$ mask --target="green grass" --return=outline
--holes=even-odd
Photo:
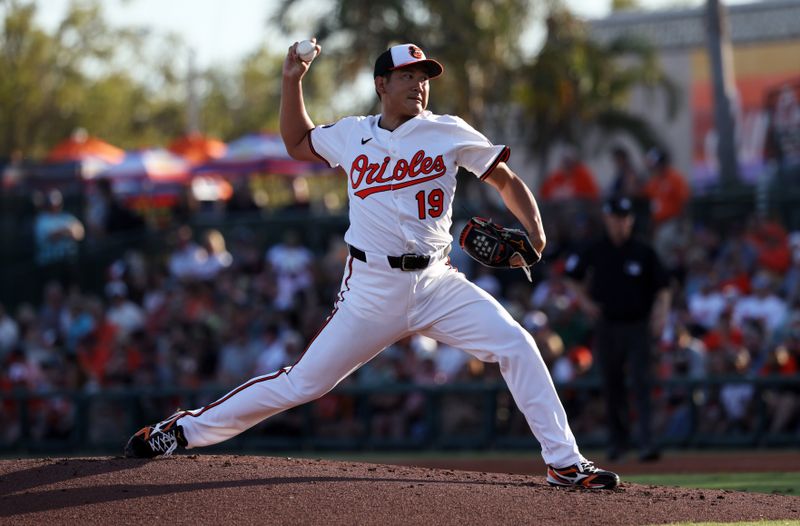
[[[633,475],[623,474],[623,482],[668,486],[709,489],[718,489],[793,496],[800,496],[800,472],[765,472],[763,473],[714,473],[692,474],[651,474]],[[320,458],[321,457],[331,460],[347,460],[363,462],[386,462],[387,458],[420,459],[465,458],[516,458],[520,456],[520,452],[497,452],[485,453],[470,451],[463,452],[413,451],[414,452],[369,453],[311,453],[301,452],[291,456]],[[773,524],[794,524],[800,526],[800,521],[794,522],[778,522]],[[698,455],[708,455],[714,452],[697,452]]]
[[[730,473],[708,474],[668,474],[634,475],[625,476],[624,480],[632,483],[709,489],[720,489],[761,493],[773,493],[794,496],[800,495],[800,473],[795,472],[789,473],[770,472],[772,473]]]
[[[667,525],[658,525],[661,526],[796,526],[800,525],[800,520],[778,520],[774,521],[749,521],[729,523],[709,522],[702,522],[698,523],[692,522],[674,523]]]

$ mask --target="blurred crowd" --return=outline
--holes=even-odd
[[[670,320],[657,345],[656,376],[662,380],[722,378],[726,381],[699,388],[677,387],[658,390],[655,427],[661,437],[681,439],[693,429],[714,434],[750,432],[759,424],[757,403],[765,404],[768,432],[800,434],[800,385],[769,388],[759,400],[749,377],[800,378],[800,232],[789,232],[776,220],[753,216],[723,232],[692,220],[688,212],[689,190],[664,151],[647,154],[645,170],[637,171],[624,148],[611,152],[617,169],[612,186],[603,192],[573,150],[566,152],[561,168],[544,181],[539,198],[549,235],[545,261],[532,285],[518,272],[497,272],[476,265],[454,244],[452,264],[493,295],[532,333],[557,384],[576,433],[596,433],[603,425],[601,398],[596,389],[573,389],[576,381],[597,379],[592,349],[592,324],[564,282],[565,258],[601,234],[596,220],[602,197],[612,193],[631,197],[637,204],[638,233],[652,240],[672,278],[673,301]],[[301,233],[287,230],[281,243],[259,247],[253,232],[243,229],[226,239],[219,230],[194,231],[186,224],[176,229],[170,250],[156,254],[130,250],[107,269],[103,294],[93,294],[63,280],[48,282],[40,301],[21,304],[11,313],[0,303],[0,393],[70,391],[94,393],[121,388],[231,388],[250,378],[295,363],[334,307],[348,251],[341,237],[331,237],[325,252],[314,252],[304,245]],[[344,381],[349,385],[378,387],[399,383],[438,385],[502,382],[497,365],[480,363],[465,352],[423,337],[410,337],[391,346]],[[368,397],[370,434],[385,438],[422,437],[428,431],[424,396],[418,393],[376,393]],[[27,408],[34,436],[45,438],[67,437],[75,424],[74,400],[65,395],[38,399]],[[313,405],[318,435],[346,436],[364,429],[353,398],[333,392]],[[481,401],[467,396],[449,396],[441,423],[444,433],[455,434],[483,425]],[[20,437],[20,404],[6,395],[0,405],[0,444],[12,443]],[[524,437],[530,434],[507,393],[498,399],[498,428]],[[74,243],[84,236],[72,219],[61,221]],[[275,418],[275,426],[301,427],[290,414]],[[88,219],[90,233],[98,226],[97,209]],[[175,409],[159,407],[151,417],[158,419]]]

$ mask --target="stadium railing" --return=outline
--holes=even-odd
[[[394,384],[375,386],[341,385],[317,401],[289,410],[222,444],[202,450],[209,452],[245,452],[349,450],[456,449],[534,450],[539,448],[503,382],[429,386]],[[226,394],[221,388],[186,389],[176,388],[151,389],[122,388],[83,392],[42,392],[12,391],[0,397],[0,454],[120,454],[126,439],[140,426],[162,419],[177,408],[198,408]],[[770,432],[772,415],[770,401],[778,395],[800,396],[798,378],[773,377],[747,378],[737,377],[696,380],[680,379],[659,382],[654,386],[656,423],[660,446],[671,448],[742,447],[795,447],[800,439],[800,414],[789,419],[789,431]],[[605,443],[600,385],[594,380],[582,380],[557,386],[567,409],[573,429],[583,448],[603,447]],[[720,393],[730,400],[750,398],[739,421],[726,416]]]

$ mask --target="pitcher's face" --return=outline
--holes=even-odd
[[[429,95],[429,76],[425,67],[421,65],[415,65],[393,71],[389,76],[376,78],[376,88],[381,97],[383,115],[396,115],[400,117],[412,118],[423,112],[427,107]]]

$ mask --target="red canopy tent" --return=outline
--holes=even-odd
[[[253,193],[272,193],[272,203],[276,202],[276,192],[281,194],[283,200],[289,199],[288,194],[292,192],[291,179],[330,171],[323,162],[298,161],[290,157],[280,136],[276,134],[261,132],[248,134],[229,143],[225,154],[221,157],[196,166],[192,170],[192,186],[197,200],[227,200],[232,194],[232,185],[247,185]],[[277,191],[280,186],[287,187],[282,191]]]
[[[169,144],[168,150],[186,159],[190,164],[195,165],[218,159],[224,156],[227,150],[226,144],[219,140],[196,133],[177,138]]]
[[[83,129],[78,129],[68,138],[55,145],[47,154],[43,163],[37,163],[30,168],[27,180],[27,185],[33,188],[57,188],[65,194],[83,194],[86,182],[92,180],[97,174],[122,161],[125,155],[125,151],[96,137],[92,137]]]
[[[46,161],[52,163],[80,161],[90,158],[94,158],[109,164],[115,164],[121,162],[125,155],[125,151],[100,139],[90,136],[84,131],[78,131],[68,138],[56,145],[47,155]]]
[[[288,154],[280,136],[276,134],[264,133],[251,133],[229,143],[225,154],[221,157],[196,167],[192,172],[197,175],[220,174],[227,178],[246,177],[255,172],[261,172],[288,175],[300,175],[319,170],[326,167],[323,163],[319,163],[293,160]]]

